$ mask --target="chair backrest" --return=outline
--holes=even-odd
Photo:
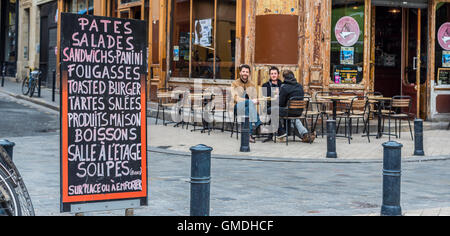
[[[309,98],[302,97],[300,96],[289,98],[287,106],[289,111],[291,112],[300,111],[307,111],[309,102]]]
[[[410,108],[412,99],[411,98],[410,96],[394,96],[392,100],[392,107],[395,108]]]
[[[351,113],[354,113],[356,111],[365,111],[367,107],[367,102],[368,100],[366,96],[357,96],[352,99],[351,106],[350,111],[351,109]]]
[[[212,102],[215,109],[225,109],[227,107],[227,103],[226,96],[222,94],[214,94],[214,96]]]

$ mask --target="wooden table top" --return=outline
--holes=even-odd
[[[367,98],[370,100],[392,100],[392,98],[390,97],[384,97],[372,96],[374,97],[371,96]]]
[[[354,98],[355,97],[357,96],[320,96],[321,99],[337,100],[349,100]]]

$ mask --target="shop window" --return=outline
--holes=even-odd
[[[7,11],[8,11],[6,19],[6,29],[5,51],[5,56],[4,61],[11,62],[15,62],[16,60],[16,44],[15,46],[16,40],[15,42],[16,34],[16,1],[14,0],[10,0],[9,2]]]
[[[331,79],[333,84],[357,84],[361,82],[363,78],[364,50],[364,17],[365,5],[363,0],[352,1],[346,0],[332,0],[332,20],[331,43],[331,56],[330,60],[331,70]]]
[[[67,10],[66,11],[70,13],[83,14],[93,14],[93,8],[94,0],[67,0],[66,3]]]
[[[186,77],[197,78],[220,79],[234,79],[235,58],[236,18],[236,1],[230,0],[213,1],[209,0],[193,0],[189,1],[181,0],[175,0],[174,3],[171,55],[172,60],[171,65],[172,77]]]
[[[136,2],[141,2],[141,0],[120,0],[120,3],[123,4],[131,3]]]
[[[436,76],[437,76],[436,80],[438,85],[450,85],[450,3],[438,3],[436,10],[436,33],[437,37],[436,39],[435,54]]]

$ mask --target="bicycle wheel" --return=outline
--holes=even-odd
[[[23,95],[27,95],[29,92],[29,77],[27,77],[23,80],[22,85],[22,91]]]
[[[8,178],[10,184],[13,188],[14,192],[16,195],[16,199],[19,205],[19,211],[18,215],[29,216],[34,216],[35,214],[33,205],[25,184],[17,168],[10,158],[6,152],[3,147],[0,146],[0,169],[5,173],[9,173]]]
[[[37,81],[34,79],[33,79],[30,85],[30,89],[29,94],[30,97],[33,97],[35,90],[35,89],[37,85]]]
[[[1,169],[0,170],[0,216],[20,216],[21,214],[20,205],[18,197],[15,191],[11,180],[5,172]]]

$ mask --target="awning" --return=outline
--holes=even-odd
[[[389,0],[391,1],[385,0],[372,0],[372,5],[377,6],[395,7],[412,8],[428,8],[428,0]]]

